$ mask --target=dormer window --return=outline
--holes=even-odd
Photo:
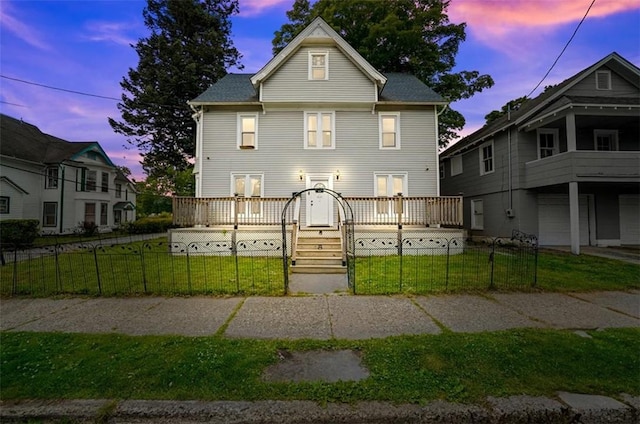
[[[597,71],[595,75],[596,75],[596,89],[599,90],[611,90],[611,75],[610,71]]]
[[[328,52],[309,52],[309,71],[308,80],[328,80]]]

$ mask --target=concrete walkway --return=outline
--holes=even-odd
[[[0,331],[24,331],[102,333],[119,333],[133,335],[169,335],[206,336],[216,334],[232,338],[277,339],[365,339],[407,334],[437,334],[446,329],[456,332],[479,332],[530,327],[579,330],[618,327],[640,327],[640,290],[627,292],[561,293],[487,293],[482,295],[390,296],[319,295],[290,297],[243,297],[221,298],[202,297],[180,298],[147,297],[133,298],[87,298],[37,299],[8,298],[0,300]]]
[[[0,299],[0,330],[87,333],[119,333],[133,335],[174,335],[199,336],[218,335],[231,338],[278,339],[364,339],[406,334],[437,334],[446,329],[456,332],[479,332],[528,327],[575,330],[578,335],[589,337],[583,330],[614,327],[640,327],[640,291],[557,294],[558,293],[488,293],[481,295],[401,296],[358,296],[327,294],[294,297],[174,298],[149,297],[131,298]],[[640,416],[640,397],[620,393],[617,399],[598,395],[558,392],[554,398],[523,396],[488,398],[481,406],[435,401],[422,405],[369,402],[319,405],[310,401],[288,401],[224,402],[137,400],[32,400],[0,401],[0,422],[57,422],[61,421],[127,423],[298,423],[526,423],[637,423]]]

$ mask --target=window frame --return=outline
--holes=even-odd
[[[97,171],[95,170],[90,170],[88,168],[84,174],[84,191],[90,192],[89,191],[93,192],[97,191]],[[93,178],[89,178],[92,176],[93,174]]]
[[[96,225],[96,203],[94,202],[86,202],[84,205],[83,223],[90,223],[90,222]],[[91,204],[93,208],[93,221],[88,221],[87,218],[88,214],[87,212],[88,208]]]
[[[489,140],[491,141],[481,144],[478,149],[479,153],[480,176],[487,175],[495,172],[495,153],[494,140]],[[491,146],[491,157],[484,157],[484,152],[485,148]],[[491,170],[485,170],[485,166],[484,166],[486,162],[489,162],[491,166]]]
[[[610,129],[594,129],[594,151],[619,151],[619,147],[618,130]],[[611,149],[606,150],[598,149],[598,137],[601,135],[608,135],[612,136],[611,144],[612,143]]]
[[[258,150],[258,130],[259,114],[256,112],[251,112],[249,113],[237,113],[237,148],[244,150]],[[254,118],[254,141],[253,146],[243,144],[243,118]]]
[[[459,175],[463,173],[463,165],[462,154],[461,154],[450,157],[450,161],[451,165],[450,166],[450,175],[453,176]],[[459,161],[459,165],[458,167],[458,163]],[[459,172],[458,170],[459,167]]]
[[[310,50],[308,53],[308,81],[325,81],[329,80],[329,51],[320,51]],[[324,72],[324,78],[314,78],[313,70],[321,67],[313,65],[313,56],[324,56],[324,67],[323,65]]]
[[[57,227],[58,206],[58,202],[43,202],[43,207],[42,226],[43,228],[48,227],[46,228]],[[54,206],[53,214],[47,212],[47,206]],[[53,223],[49,223],[46,217],[53,217]]]
[[[101,192],[105,192],[108,193],[109,191],[109,173],[107,172],[101,172]],[[105,177],[106,175],[106,179]]]
[[[374,178],[373,180],[374,184],[373,189],[374,197],[376,198],[375,205],[375,216],[378,217],[392,216],[396,214],[395,207],[395,203],[393,200],[398,193],[394,193],[393,187],[394,177],[402,177],[402,191],[400,192],[405,198],[408,194],[408,172],[374,172]],[[387,177],[387,195],[385,196],[380,195],[378,189],[378,179],[381,177]]]
[[[539,128],[536,135],[537,141],[537,154],[538,159],[544,159],[544,158],[556,155],[559,153],[559,129],[553,128]],[[551,149],[551,154],[543,157],[542,152],[543,147],[541,145],[541,135],[553,135],[553,145]],[[549,150],[549,148],[545,146],[544,150]]]
[[[107,226],[108,224],[108,203],[102,202],[100,204],[100,226]]]
[[[45,189],[57,189],[59,184],[59,168],[56,166],[46,167],[45,176]],[[49,175],[54,174],[56,175]]]
[[[0,196],[0,214],[10,214],[10,197],[8,196]]]
[[[595,80],[596,90],[608,91],[612,90],[612,86],[611,71],[605,70],[599,70],[595,72]],[[605,87],[600,84],[601,80],[601,76],[605,76],[605,77],[607,84]]]
[[[379,112],[378,116],[379,126],[379,150],[399,150],[401,147],[400,116],[400,112]],[[394,122],[395,128],[393,133],[395,136],[395,142],[393,146],[384,146],[383,120],[390,117],[394,117]]]
[[[304,149],[315,150],[332,150],[336,148],[335,119],[335,111],[304,111]],[[331,146],[327,147],[323,146],[323,134],[325,130],[322,124],[322,119],[323,115],[329,115],[331,118]],[[316,146],[309,146],[309,116],[316,116],[317,121],[316,138]]]
[[[249,198],[264,198],[264,173],[260,172],[250,172],[244,173],[240,173],[231,173],[230,178],[230,192],[232,197],[238,197],[243,199],[247,199],[247,194],[250,189],[250,182],[252,177],[258,177],[260,184],[260,195],[250,195]],[[242,217],[263,217],[263,202],[258,202],[258,208],[256,208],[255,202],[247,202],[243,200],[237,200],[238,204],[241,205],[238,215]],[[241,195],[236,192],[236,181],[237,177],[244,177],[245,192]]]
[[[122,198],[122,184],[119,183],[115,183],[115,198]]]

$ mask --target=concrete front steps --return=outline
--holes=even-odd
[[[335,230],[301,230],[298,234],[298,238],[295,259],[292,263],[291,269],[292,273],[325,274],[341,274],[346,273],[346,267],[343,263],[342,243],[339,232]]]

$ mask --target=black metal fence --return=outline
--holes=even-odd
[[[49,296],[58,294],[121,295],[154,294],[159,295],[230,294],[268,295],[283,294],[282,244],[280,240],[252,240],[234,242],[216,241],[185,244],[162,241],[143,241],[125,244],[62,244],[34,249],[15,249],[4,252],[6,264],[1,267],[0,294],[5,295]]]
[[[473,242],[459,238],[422,238],[418,237],[397,239],[393,238],[357,238],[356,243],[356,264],[354,293],[363,294],[415,293],[423,294],[450,291],[468,291],[494,289],[525,289],[534,287],[537,281],[537,266],[538,250],[537,237],[515,231],[510,239],[498,238],[486,239],[480,242]]]
[[[60,294],[113,295],[153,294],[158,295],[234,294],[247,295],[285,295],[282,239],[232,241],[222,239],[185,244],[167,242],[163,240],[142,240],[120,244],[116,242],[106,243],[59,244],[35,249],[15,249],[4,252],[5,265],[0,268],[0,295],[52,296]],[[537,279],[538,246],[536,237],[514,232],[511,239],[487,239],[481,242],[472,242],[462,239],[412,237],[402,238],[358,237],[350,244],[349,255],[350,290],[355,294],[426,293],[496,289],[524,289],[534,287]]]

